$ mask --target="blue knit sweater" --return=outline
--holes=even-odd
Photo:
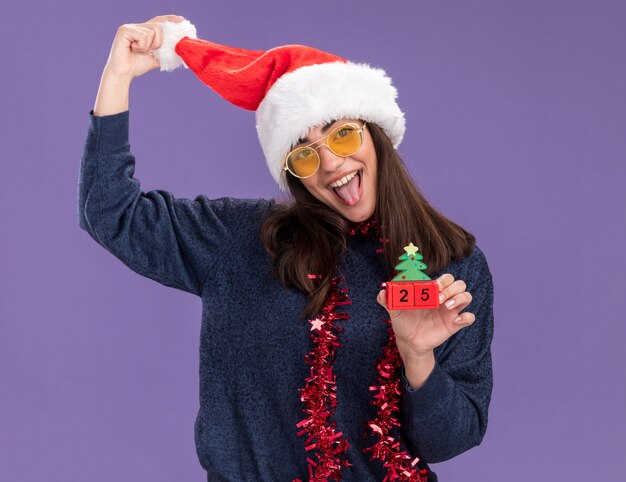
[[[201,296],[203,306],[200,345],[200,407],[194,428],[198,458],[212,481],[290,481],[297,477],[308,481],[307,454],[304,448],[305,435],[298,438],[296,424],[304,418],[298,390],[310,372],[302,357],[311,350],[310,323],[298,317],[306,302],[304,294],[284,288],[271,274],[271,261],[260,242],[259,229],[272,201],[225,198],[211,199],[201,195],[193,199],[178,199],[165,190],[142,191],[134,175],[135,161],[129,145],[129,110],[117,114],[98,117],[89,112],[89,125],[81,161],[78,194],[78,215],[80,227],[132,270],[159,283]],[[401,423],[402,447],[422,459],[421,464],[445,461],[481,443],[485,433],[492,387],[491,344],[493,329],[493,288],[491,275],[483,253],[476,246],[472,254],[435,274],[433,278],[448,272],[465,281],[474,299],[466,309],[476,314],[476,321],[435,349],[436,365],[424,385],[412,391],[402,373]],[[387,337],[386,311],[375,301],[381,281],[386,281],[377,239],[353,235],[339,268],[353,304],[341,308],[348,311],[349,319],[338,322],[343,328],[333,370],[337,377],[337,408],[333,418],[352,446],[346,452],[352,467],[342,468],[342,481],[381,481],[386,471],[379,461],[370,461],[363,448],[374,444],[365,423],[376,415],[368,388],[378,380],[375,366]]]

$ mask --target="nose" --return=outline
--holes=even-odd
[[[336,171],[340,168],[346,158],[336,155],[330,150],[328,146],[323,145],[318,147],[318,154],[320,158],[320,170],[326,173],[331,173]]]

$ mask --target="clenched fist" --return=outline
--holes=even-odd
[[[160,23],[165,22],[182,22],[184,17],[176,15],[162,15],[153,18],[144,23],[138,24],[124,24],[119,27],[114,38],[105,69],[106,73],[116,77],[131,80],[159,67],[159,61],[150,52],[161,47],[163,40],[163,33]]]

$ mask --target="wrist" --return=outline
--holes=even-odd
[[[113,71],[109,66],[105,66],[102,73],[101,79],[101,83],[114,84],[124,86],[130,86],[131,83],[134,77],[130,75],[126,74],[120,74]]]
[[[433,350],[428,353],[421,354],[416,357],[408,358],[402,358],[404,369],[404,373],[411,389],[415,390],[423,386],[435,367],[436,362]]]
[[[410,346],[409,344],[405,343],[400,340],[396,340],[397,347],[402,359],[406,363],[412,363],[410,362],[418,363],[426,361],[434,358],[434,349],[428,349],[424,351],[415,348]]]

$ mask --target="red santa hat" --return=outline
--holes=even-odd
[[[196,29],[187,19],[181,22],[162,22],[163,45],[152,53],[159,61],[161,70],[170,71],[182,66],[191,69],[200,80],[225,99],[242,108],[256,111],[256,129],[270,172],[282,189],[286,189],[284,165],[285,157],[295,144],[312,128],[337,119],[348,118],[360,119],[379,125],[388,135],[395,147],[399,146],[405,131],[405,118],[396,101],[397,91],[384,70],[362,63],[354,63],[332,54],[303,45],[286,45],[263,51],[230,47],[197,38]]]

